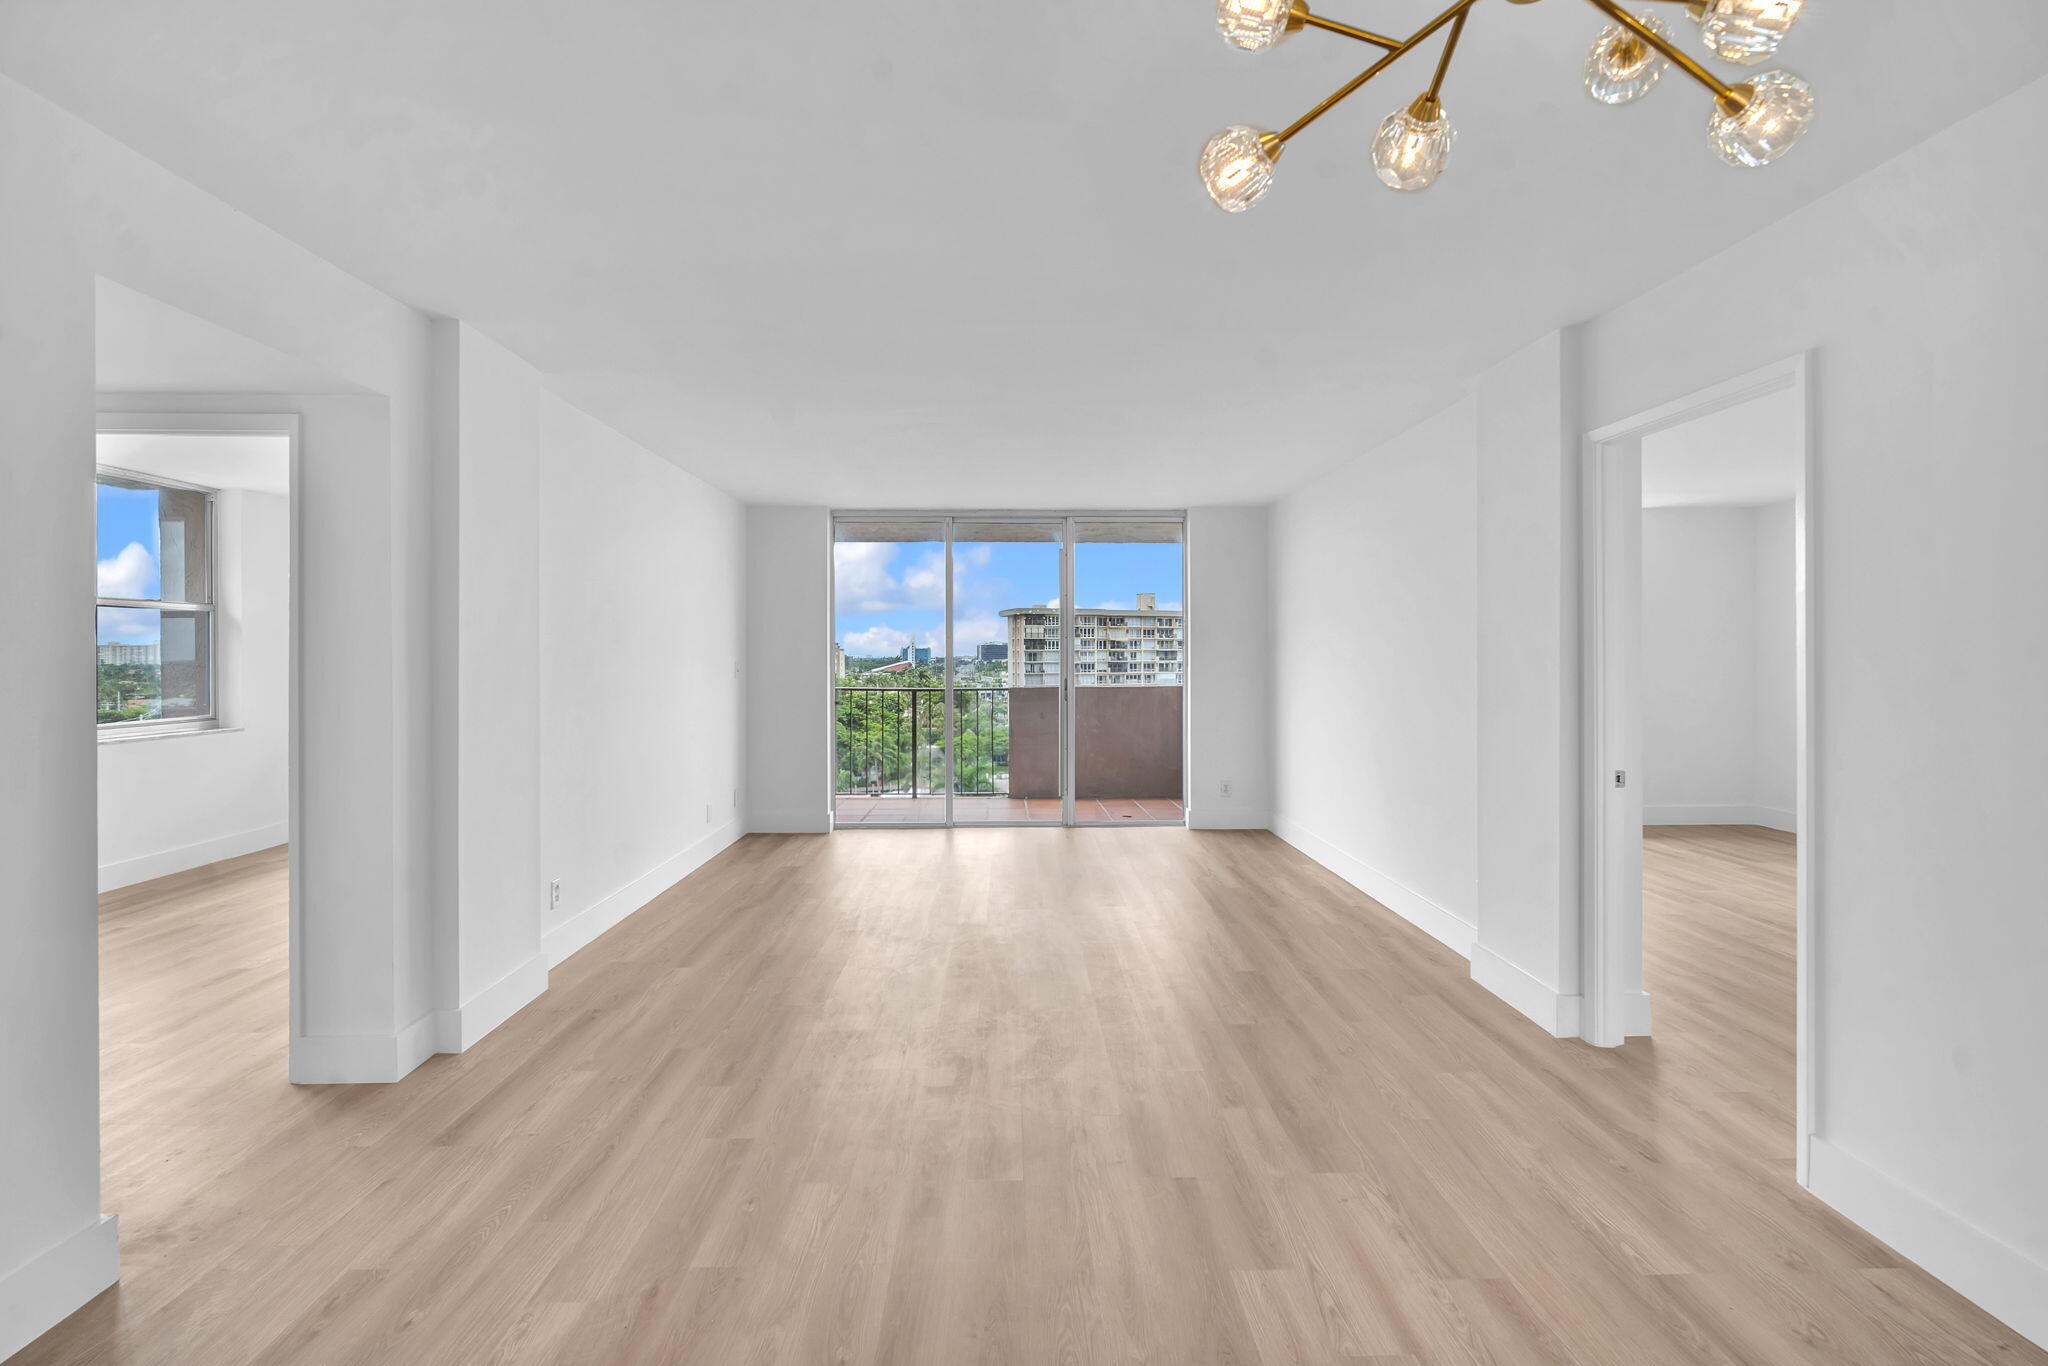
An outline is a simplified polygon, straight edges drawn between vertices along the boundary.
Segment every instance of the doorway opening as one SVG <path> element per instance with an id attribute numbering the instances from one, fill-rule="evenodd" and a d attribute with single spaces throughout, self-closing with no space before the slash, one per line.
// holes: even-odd
<path id="1" fill-rule="evenodd" d="M 1813 1118 L 1810 953 L 1814 897 L 1813 763 L 1811 426 L 1806 358 L 1801 355 L 1590 433 L 1585 459 L 1586 920 L 1584 938 L 1585 1038 L 1605 1047 L 1651 1033 L 1651 1000 L 1667 984 L 1657 1011 L 1675 1048 L 1700 1049 L 1696 1065 L 1714 1066 L 1707 1053 L 1741 1033 L 1747 1075 L 1727 1085 L 1758 1098 L 1760 1124 L 1790 1128 L 1802 1182 Z"/>
<path id="2" fill-rule="evenodd" d="M 1188 664 L 1184 517 L 1176 514 L 861 514 L 834 517 L 831 794 L 833 828 L 1022 825 L 1178 825 L 1185 813 L 1185 692 Z"/>

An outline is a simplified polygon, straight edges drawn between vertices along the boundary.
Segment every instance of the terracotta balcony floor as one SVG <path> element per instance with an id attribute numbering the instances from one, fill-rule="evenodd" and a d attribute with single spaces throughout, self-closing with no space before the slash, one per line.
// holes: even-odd
<path id="1" fill-rule="evenodd" d="M 940 797 L 868 796 L 854 795 L 835 798 L 835 820 L 838 827 L 944 823 L 946 802 Z M 1061 802 L 1057 799 L 963 796 L 954 800 L 954 816 L 957 823 L 1059 823 L 1062 817 Z M 1076 819 L 1083 824 L 1112 824 L 1128 821 L 1181 821 L 1185 815 L 1181 801 L 1168 797 L 1077 799 Z"/>

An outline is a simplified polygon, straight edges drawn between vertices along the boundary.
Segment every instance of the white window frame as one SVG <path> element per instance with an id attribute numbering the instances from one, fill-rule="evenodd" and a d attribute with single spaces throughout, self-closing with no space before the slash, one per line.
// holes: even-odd
<path id="1" fill-rule="evenodd" d="M 205 502 L 205 581 L 209 601 L 201 602 L 121 598 L 94 596 L 95 683 L 97 688 L 97 615 L 101 607 L 200 613 L 206 615 L 205 662 L 208 708 L 204 715 L 96 723 L 96 738 L 103 743 L 143 737 L 208 731 L 220 728 L 220 666 L 217 564 L 218 560 L 219 502 L 217 489 L 103 464 L 95 464 L 95 524 L 97 528 L 97 488 L 109 477 L 154 488 L 203 494 Z"/>

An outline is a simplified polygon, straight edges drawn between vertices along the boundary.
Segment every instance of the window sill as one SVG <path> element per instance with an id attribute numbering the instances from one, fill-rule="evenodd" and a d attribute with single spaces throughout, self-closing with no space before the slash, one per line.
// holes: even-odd
<path id="1" fill-rule="evenodd" d="M 101 734 L 97 735 L 97 742 L 102 745 L 113 745 L 242 733 L 246 728 L 238 726 L 222 726 L 209 724 L 188 728 L 162 729 L 140 732 Z"/>

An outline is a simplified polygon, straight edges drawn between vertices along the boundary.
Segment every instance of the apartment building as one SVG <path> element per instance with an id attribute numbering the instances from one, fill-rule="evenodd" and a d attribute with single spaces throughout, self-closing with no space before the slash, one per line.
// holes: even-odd
<path id="1" fill-rule="evenodd" d="M 1136 594 L 1136 608 L 1082 610 L 1075 616 L 1073 673 L 1076 686 L 1172 686 L 1184 682 L 1187 656 L 1184 616 L 1179 608 L 1159 609 L 1155 593 Z M 1046 604 L 1002 610 L 1009 632 L 1009 681 L 1012 686 L 1055 685 L 1060 677 L 1061 611 Z"/>

